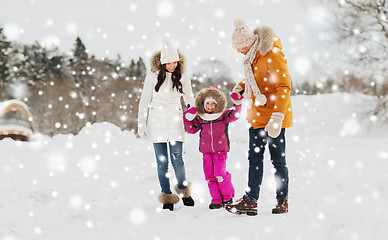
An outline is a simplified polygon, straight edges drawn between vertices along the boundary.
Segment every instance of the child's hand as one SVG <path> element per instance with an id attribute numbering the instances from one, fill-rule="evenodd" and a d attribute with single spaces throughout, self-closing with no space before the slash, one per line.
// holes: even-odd
<path id="1" fill-rule="evenodd" d="M 231 98 L 234 100 L 240 100 L 244 98 L 241 94 L 233 92 L 232 94 L 231 92 Z"/>
<path id="2" fill-rule="evenodd" d="M 195 107 L 190 107 L 190 104 L 189 106 L 188 104 L 187 109 L 184 113 L 183 117 L 184 121 L 192 121 L 196 116 L 197 115 L 197 111 Z"/>
<path id="3" fill-rule="evenodd" d="M 239 85 L 234 88 L 232 93 L 231 94 L 231 98 L 234 104 L 239 105 L 242 103 L 242 99 L 245 97 L 241 94 L 245 91 L 241 88 L 241 86 L 240 85 Z"/>

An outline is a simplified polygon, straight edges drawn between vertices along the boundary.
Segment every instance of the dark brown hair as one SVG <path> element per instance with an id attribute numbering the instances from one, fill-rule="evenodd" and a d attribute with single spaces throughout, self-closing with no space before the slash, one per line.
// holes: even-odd
<path id="1" fill-rule="evenodd" d="M 172 77 L 172 82 L 173 84 L 172 89 L 176 88 L 178 92 L 183 93 L 182 84 L 180 81 L 181 77 L 182 77 L 180 65 L 179 60 L 177 66 L 172 74 L 171 79 Z M 164 82 L 166 78 L 166 64 L 162 64 L 159 72 L 157 78 L 157 83 L 155 86 L 155 91 L 158 92 L 161 86 Z"/>

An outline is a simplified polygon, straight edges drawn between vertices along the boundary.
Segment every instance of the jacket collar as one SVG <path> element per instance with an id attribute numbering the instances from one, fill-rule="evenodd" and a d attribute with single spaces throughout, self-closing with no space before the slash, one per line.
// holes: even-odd
<path id="1" fill-rule="evenodd" d="M 210 113 L 212 114 L 206 113 L 202 114 L 198 114 L 200 118 L 202 118 L 204 120 L 209 121 L 213 121 L 217 119 L 222 116 L 223 112 L 219 112 L 221 113 Z"/>

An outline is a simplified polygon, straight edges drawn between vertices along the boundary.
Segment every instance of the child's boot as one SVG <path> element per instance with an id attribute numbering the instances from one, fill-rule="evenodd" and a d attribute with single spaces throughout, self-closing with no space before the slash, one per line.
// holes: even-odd
<path id="1" fill-rule="evenodd" d="M 209 205 L 209 209 L 213 209 L 211 210 L 215 209 L 219 209 L 223 207 L 223 205 L 218 203 L 212 203 Z"/>

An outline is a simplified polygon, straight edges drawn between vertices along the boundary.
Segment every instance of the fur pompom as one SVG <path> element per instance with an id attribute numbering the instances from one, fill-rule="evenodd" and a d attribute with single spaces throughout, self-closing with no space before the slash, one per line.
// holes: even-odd
<path id="1" fill-rule="evenodd" d="M 237 19 L 234 21 L 234 25 L 236 29 L 241 29 L 245 27 L 246 25 L 243 20 L 239 19 Z"/>

